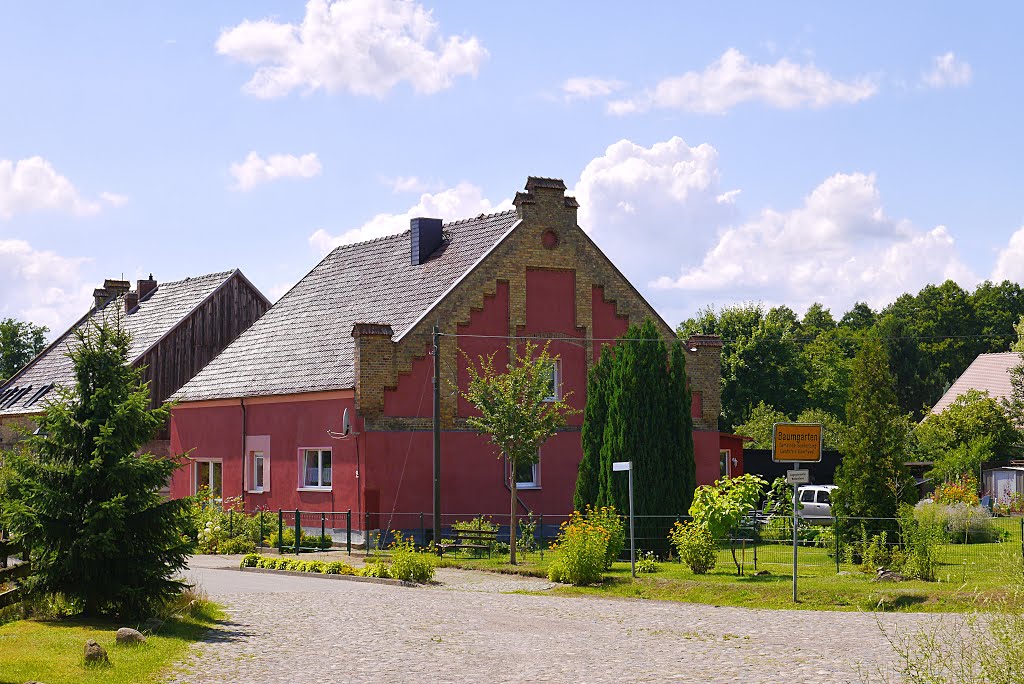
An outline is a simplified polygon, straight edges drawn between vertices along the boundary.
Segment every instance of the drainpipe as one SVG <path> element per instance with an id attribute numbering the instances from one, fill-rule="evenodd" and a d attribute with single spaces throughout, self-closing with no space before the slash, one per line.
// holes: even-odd
<path id="1" fill-rule="evenodd" d="M 241 462 L 241 497 L 243 505 L 243 513 L 245 509 L 245 481 L 246 459 L 246 440 L 247 436 L 246 423 L 246 406 L 243 398 L 240 398 L 241 414 L 241 453 L 242 457 Z"/>

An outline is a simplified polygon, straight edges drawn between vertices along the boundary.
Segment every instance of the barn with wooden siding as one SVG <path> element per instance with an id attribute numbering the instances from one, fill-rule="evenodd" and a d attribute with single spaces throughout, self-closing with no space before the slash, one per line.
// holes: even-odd
<path id="1" fill-rule="evenodd" d="M 57 397 L 59 387 L 73 384 L 73 367 L 67 353 L 75 338 L 75 330 L 93 323 L 120 318 L 121 324 L 132 335 L 131 355 L 133 366 L 143 368 L 143 379 L 150 383 L 151 403 L 155 406 L 163 402 L 203 368 L 225 347 L 256 321 L 270 307 L 270 302 L 238 269 L 159 284 L 153 277 L 138 281 L 134 291 L 129 281 L 107 280 L 93 292 L 93 305 L 85 315 L 22 369 L 0 387 L 0 450 L 16 441 L 24 428 L 31 427 L 34 416 L 41 414 L 46 402 Z M 170 453 L 165 430 L 147 450 L 162 455 Z"/>

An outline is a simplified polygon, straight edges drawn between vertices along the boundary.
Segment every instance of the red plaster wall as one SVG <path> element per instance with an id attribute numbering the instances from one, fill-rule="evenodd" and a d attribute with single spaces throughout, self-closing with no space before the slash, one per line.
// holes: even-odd
<path id="1" fill-rule="evenodd" d="M 509 335 L 509 284 L 504 281 L 498 281 L 494 297 L 485 297 L 483 309 L 472 311 L 469 324 L 458 326 L 457 331 L 459 335 L 490 335 L 503 337 Z M 461 337 L 457 341 L 460 351 L 458 358 L 458 383 L 460 391 L 465 391 L 469 383 L 468 363 L 463 353 L 475 364 L 479 364 L 479 357 L 495 353 L 495 367 L 504 368 L 508 362 L 507 341 L 502 339 Z M 460 394 L 458 401 L 458 415 L 463 416 L 473 415 L 475 409 Z"/>
<path id="2" fill-rule="evenodd" d="M 713 484 L 719 477 L 719 467 L 720 433 L 708 431 L 693 431 L 695 453 L 696 477 L 698 486 Z"/>
<path id="3" fill-rule="evenodd" d="M 354 432 L 361 432 L 361 422 L 355 414 L 353 400 L 287 401 L 246 406 L 246 435 L 251 436 L 270 436 L 271 487 L 269 493 L 244 493 L 246 511 L 260 508 L 312 511 L 359 510 L 356 470 L 356 436 L 337 441 L 329 437 L 326 430 L 340 432 L 343 409 L 348 408 L 352 419 Z M 174 454 L 192 450 L 191 457 L 219 458 L 223 460 L 223 492 L 225 497 L 241 496 L 243 467 L 241 424 L 242 406 L 179 408 L 173 409 L 171 424 L 171 447 Z M 332 492 L 299 491 L 299 452 L 300 448 L 332 448 Z M 191 475 L 186 468 L 181 468 L 172 479 L 172 496 L 181 497 L 192 493 Z M 360 443 L 360 457 L 365 447 Z"/>
<path id="4" fill-rule="evenodd" d="M 433 358 L 429 347 L 424 351 L 425 357 L 414 359 L 410 373 L 400 375 L 398 388 L 385 389 L 384 396 L 384 415 L 403 417 L 432 417 L 432 400 Z"/>
<path id="5" fill-rule="evenodd" d="M 605 302 L 603 286 L 592 286 L 592 311 L 593 325 L 592 336 L 595 340 L 614 339 L 625 333 L 628 328 L 628 321 L 625 317 L 621 317 L 616 314 L 614 302 Z M 594 341 L 594 360 L 599 359 L 601 346 L 608 343 Z"/>

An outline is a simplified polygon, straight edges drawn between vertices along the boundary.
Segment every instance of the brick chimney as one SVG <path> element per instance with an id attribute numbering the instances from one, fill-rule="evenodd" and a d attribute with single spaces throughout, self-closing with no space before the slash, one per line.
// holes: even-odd
<path id="1" fill-rule="evenodd" d="M 139 300 L 139 296 L 137 291 L 130 291 L 124 294 L 124 299 L 125 313 L 130 314 L 137 308 Z"/>
<path id="2" fill-rule="evenodd" d="M 527 180 L 524 192 L 517 192 L 513 203 L 521 220 L 533 220 L 540 226 L 550 229 L 561 227 L 576 227 L 578 204 L 576 198 L 565 195 L 566 187 L 563 180 L 530 176 Z"/>
<path id="3" fill-rule="evenodd" d="M 102 308 L 111 297 L 111 293 L 104 288 L 100 287 L 93 290 L 94 304 L 95 308 Z"/>
<path id="4" fill-rule="evenodd" d="M 130 290 L 130 282 L 126 280 L 106 279 L 105 280 L 102 287 L 112 296 L 121 296 Z"/>
<path id="5" fill-rule="evenodd" d="M 137 293 L 140 301 L 144 301 L 151 293 L 157 289 L 157 282 L 153 277 L 152 272 L 149 276 L 148 280 L 137 280 Z"/>

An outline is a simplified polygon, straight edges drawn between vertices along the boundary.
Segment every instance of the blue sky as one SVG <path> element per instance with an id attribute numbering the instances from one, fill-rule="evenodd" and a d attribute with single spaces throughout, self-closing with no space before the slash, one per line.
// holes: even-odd
<path id="1" fill-rule="evenodd" d="M 802 310 L 818 300 L 839 315 L 859 299 L 880 308 L 901 293 L 952 277 L 969 289 L 983 279 L 1024 280 L 1020 46 L 1021 10 L 1014 5 L 975 7 L 926 3 L 649 4 L 642 8 L 622 3 L 412 3 L 389 0 L 288 3 L 4 3 L 0 11 L 0 313 L 62 329 L 88 308 L 90 291 L 106 277 L 174 279 L 238 267 L 273 300 L 299 279 L 333 245 L 402 230 L 414 214 L 455 219 L 504 208 L 529 175 L 561 177 L 582 203 L 580 223 L 672 324 L 704 305 L 756 301 Z"/>

